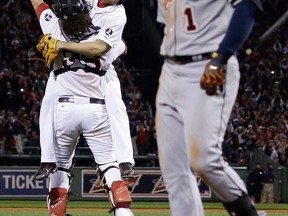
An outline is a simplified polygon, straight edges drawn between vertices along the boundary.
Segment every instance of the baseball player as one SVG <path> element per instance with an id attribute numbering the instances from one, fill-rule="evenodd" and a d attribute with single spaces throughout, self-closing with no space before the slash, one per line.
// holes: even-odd
<path id="1" fill-rule="evenodd" d="M 156 128 L 160 165 L 168 193 L 172 216 L 180 216 L 187 215 L 200 216 L 204 215 L 201 197 L 197 186 L 196 175 L 200 176 L 203 181 L 211 188 L 222 202 L 230 215 L 237 216 L 253 216 L 257 215 L 255 208 L 248 196 L 245 184 L 234 170 L 223 160 L 221 147 L 227 124 L 237 93 L 240 75 L 238 63 L 235 53 L 247 38 L 254 24 L 255 18 L 262 8 L 260 1 L 256 0 L 229 1 L 225 0 L 158 0 L 158 13 L 157 20 L 165 25 L 164 37 L 161 46 L 160 52 L 165 58 L 160 77 L 156 100 Z"/>
<path id="2" fill-rule="evenodd" d="M 123 178 L 133 176 L 134 172 L 131 167 L 135 165 L 133 154 L 132 144 L 130 135 L 129 122 L 125 104 L 122 99 L 120 83 L 113 65 L 111 65 L 105 76 L 108 84 L 106 90 L 105 99 L 109 117 L 110 116 L 117 116 L 117 118 L 110 118 L 110 122 L 113 140 L 120 169 Z M 55 143 L 53 112 L 55 114 L 55 107 L 52 100 L 55 100 L 55 96 L 53 90 L 53 80 L 55 80 L 54 73 L 51 73 L 46 88 L 45 95 L 42 102 L 40 114 L 40 133 L 41 161 L 41 165 L 35 175 L 36 180 L 41 180 L 47 177 L 56 170 L 54 148 L 53 143 Z M 122 45 L 121 39 L 122 33 L 126 20 L 125 9 L 121 4 L 122 0 L 105 0 L 101 1 L 93 0 L 90 2 L 93 7 L 90 13 L 93 24 L 99 33 L 99 41 L 103 41 L 105 46 L 107 44 L 112 47 L 116 46 L 120 42 Z M 103 47 L 103 44 L 99 43 L 97 46 Z M 107 36 L 105 30 L 108 35 L 111 29 L 111 35 Z M 113 59 L 115 59 L 119 56 L 114 56 Z M 113 6 L 109 6 L 112 4 L 117 4 Z"/>
<path id="3" fill-rule="evenodd" d="M 53 61 L 53 71 L 56 77 L 57 102 L 55 118 L 55 125 L 56 135 L 55 150 L 57 171 L 50 177 L 48 202 L 49 210 L 49 215 L 65 216 L 68 200 L 68 193 L 71 182 L 71 178 L 70 169 L 72 165 L 72 159 L 75 153 L 75 148 L 81 132 L 87 141 L 96 162 L 104 175 L 107 192 L 116 216 L 129 216 L 133 215 L 130 209 L 131 199 L 126 183 L 122 180 L 114 150 L 108 116 L 104 100 L 107 82 L 105 76 L 106 70 L 112 62 L 112 57 L 111 52 L 117 52 L 116 47 L 109 50 L 101 40 L 100 43 L 106 51 L 106 54 L 99 56 L 99 43 L 98 36 L 102 35 L 89 26 L 91 21 L 89 16 L 90 6 L 83 0 L 59 0 L 55 6 L 56 15 L 42 0 L 31 0 L 38 17 L 42 30 L 45 34 L 37 46 L 38 51 L 41 51 L 49 68 Z M 69 47 L 66 49 L 64 45 L 72 45 L 69 43 L 59 42 L 59 40 L 66 41 L 74 41 L 74 45 L 81 54 L 74 53 L 69 51 Z"/>

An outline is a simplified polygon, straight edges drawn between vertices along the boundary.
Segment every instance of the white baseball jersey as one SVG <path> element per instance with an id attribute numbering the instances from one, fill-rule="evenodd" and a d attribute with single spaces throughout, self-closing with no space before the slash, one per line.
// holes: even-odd
<path id="1" fill-rule="evenodd" d="M 54 61 L 54 68 L 56 72 L 60 68 L 70 66 L 68 71 L 61 74 L 56 77 L 56 87 L 59 98 L 56 109 L 55 121 L 56 141 L 55 150 L 57 162 L 56 163 L 57 167 L 68 169 L 70 168 L 75 151 L 74 151 L 81 132 L 83 134 L 92 153 L 95 161 L 99 166 L 102 171 L 108 167 L 113 166 L 115 167 L 110 169 L 104 174 L 108 187 L 111 187 L 112 182 L 121 180 L 120 172 L 117 168 L 116 157 L 114 150 L 109 120 L 104 100 L 105 96 L 107 82 L 105 76 L 98 74 L 96 70 L 86 70 L 85 66 L 93 67 L 98 69 L 98 64 L 86 61 L 86 57 L 73 58 L 74 53 L 63 51 L 59 53 Z M 57 17 L 48 7 L 39 12 L 39 21 L 44 34 L 48 33 L 55 38 L 63 41 L 65 39 L 61 32 Z M 67 173 L 60 170 L 50 176 L 50 180 L 49 191 L 53 188 L 63 188 L 68 190 L 70 185 Z M 108 64 L 107 70 L 109 69 L 112 61 L 121 51 L 117 50 L 118 47 L 116 43 L 111 50 L 105 54 L 105 61 L 101 61 L 103 70 L 103 62 Z M 98 35 L 96 34 L 79 42 L 96 41 Z M 124 53 L 123 42 L 119 40 L 119 50 L 121 47 Z M 51 215 L 54 215 L 54 211 L 51 207 L 49 210 Z M 127 216 L 131 211 L 128 209 L 124 209 Z M 112 35 L 109 30 L 104 33 L 108 36 Z"/>
<path id="2" fill-rule="evenodd" d="M 92 23 L 95 27 L 100 29 L 98 34 L 98 38 L 102 40 L 108 44 L 112 47 L 113 47 L 118 44 L 122 37 L 123 30 L 127 20 L 126 15 L 125 9 L 123 5 L 116 5 L 108 6 L 104 4 L 97 0 L 91 0 L 90 4 L 91 4 L 92 8 L 90 12 L 90 16 L 92 19 Z"/>
<path id="3" fill-rule="evenodd" d="M 110 123 L 114 147 L 118 163 L 127 162 L 131 163 L 133 165 L 135 164 L 130 133 L 129 122 L 128 116 L 126 111 L 126 107 L 122 99 L 120 83 L 115 70 L 112 65 L 105 75 L 107 83 L 105 98 L 108 115 L 112 117 L 109 119 Z M 98 34 L 98 38 L 104 41 L 112 47 L 118 46 L 117 50 L 122 51 L 117 53 L 115 52 L 112 53 L 112 59 L 115 60 L 119 55 L 123 53 L 124 44 L 119 42 L 122 38 L 123 30 L 127 20 L 126 15 L 125 9 L 123 5 L 116 5 L 108 6 L 102 3 L 98 0 L 91 0 L 90 3 L 92 5 L 92 9 L 90 12 L 90 17 L 92 17 L 92 23 L 95 27 L 100 29 Z M 121 45 L 123 49 L 118 49 Z"/>
<path id="4" fill-rule="evenodd" d="M 185 0 L 177 1 L 179 0 L 158 0 L 158 12 L 157 21 L 165 24 L 164 36 L 160 51 L 161 55 L 174 56 L 183 56 L 192 55 L 216 51 L 218 48 L 219 44 L 224 37 L 229 22 L 234 9 L 231 4 L 227 4 L 227 0 L 211 0 L 207 1 Z M 209 11 L 209 13 L 205 13 L 205 17 L 200 15 L 205 11 Z"/>
<path id="5" fill-rule="evenodd" d="M 92 73 L 88 73 L 81 69 L 74 73 L 64 73 L 57 77 L 57 87 L 58 95 L 75 95 L 85 97 L 104 98 L 105 80 L 96 75 Z M 107 70 L 111 65 L 112 61 L 119 55 L 119 52 L 124 52 L 123 48 L 123 44 L 119 44 L 119 39 L 117 44 L 112 43 L 109 39 L 113 38 L 115 34 L 111 28 L 105 29 L 97 26 L 93 26 L 97 33 L 84 40 L 79 42 L 89 42 L 97 40 L 95 39 L 100 39 L 106 42 L 110 45 L 111 43 L 111 50 L 104 55 L 100 57 L 101 61 L 101 66 L 99 69 Z M 47 8 L 40 12 L 39 22 L 41 27 L 44 34 L 51 34 L 55 38 L 59 40 L 65 41 L 65 38 L 62 33 L 59 27 L 58 18 L 50 8 Z M 63 55 L 64 51 L 55 58 L 54 63 L 54 70 L 62 68 L 63 60 L 67 65 L 78 64 L 75 66 L 83 67 L 85 64 L 91 67 L 97 67 L 96 64 L 88 63 L 82 60 L 81 61 L 70 59 L 69 54 L 64 57 Z M 102 88 L 98 87 L 102 86 Z"/>
<path id="6" fill-rule="evenodd" d="M 135 164 L 132 147 L 129 127 L 129 123 L 125 105 L 122 99 L 119 80 L 112 64 L 106 61 L 104 56 L 101 61 L 102 69 L 110 65 L 105 76 L 107 84 L 105 90 L 105 98 L 107 110 L 109 116 L 119 116 L 116 118 L 111 118 L 110 122 L 114 146 L 116 150 L 117 161 L 120 163 L 125 162 L 129 162 L 133 165 Z M 126 16 L 124 7 L 120 5 L 106 7 L 100 4 L 98 8 L 91 11 L 91 16 L 93 16 L 93 24 L 96 26 L 92 27 L 97 30 L 98 34 L 96 38 L 104 41 L 112 47 L 110 54 L 111 61 L 113 61 L 120 55 L 126 51 L 126 46 L 121 39 L 124 26 L 126 22 Z M 52 72 L 49 79 L 41 107 L 40 118 L 40 132 L 43 131 L 40 137 L 40 143 L 42 151 L 41 158 L 41 162 L 52 162 L 56 160 L 55 157 L 53 142 L 54 134 L 53 122 L 47 123 L 48 120 L 53 120 L 54 113 L 52 104 L 54 103 L 57 86 L 55 80 L 54 73 Z M 56 21 L 55 16 L 51 11 L 47 10 L 44 16 L 38 16 L 43 22 L 47 20 L 50 21 L 46 24 L 51 28 L 54 26 Z M 79 88 L 79 84 L 66 85 L 65 88 L 72 86 Z M 98 0 L 92 2 L 96 8 Z M 43 29 L 43 33 L 49 33 L 48 29 Z M 102 11 L 106 15 L 101 15 Z M 59 82 L 59 76 L 56 81 Z M 64 37 L 60 35 L 60 39 Z M 65 90 L 63 93 L 64 93 L 69 91 Z M 97 17 L 95 13 L 97 10 Z M 82 86 L 86 88 L 88 86 Z"/>

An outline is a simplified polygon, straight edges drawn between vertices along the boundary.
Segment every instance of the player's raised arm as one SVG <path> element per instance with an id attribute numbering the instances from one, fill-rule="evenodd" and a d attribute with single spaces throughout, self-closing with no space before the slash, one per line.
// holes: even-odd
<path id="1" fill-rule="evenodd" d="M 31 0 L 32 5 L 36 13 L 37 11 L 37 10 L 40 4 L 44 3 L 44 1 L 42 0 Z"/>

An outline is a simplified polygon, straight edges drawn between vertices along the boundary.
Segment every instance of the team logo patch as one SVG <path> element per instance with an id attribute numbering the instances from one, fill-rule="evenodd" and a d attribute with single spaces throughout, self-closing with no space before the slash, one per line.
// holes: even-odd
<path id="1" fill-rule="evenodd" d="M 108 36 L 111 36 L 113 33 L 112 29 L 109 28 L 105 30 L 105 34 Z"/>
<path id="2" fill-rule="evenodd" d="M 52 15 L 50 14 L 45 14 L 45 18 L 44 16 L 45 21 L 47 21 L 47 22 L 51 20 L 52 19 Z"/>

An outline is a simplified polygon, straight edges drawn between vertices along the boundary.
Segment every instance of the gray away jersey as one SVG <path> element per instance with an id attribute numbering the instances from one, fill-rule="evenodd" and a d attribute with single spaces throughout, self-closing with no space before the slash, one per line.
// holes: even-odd
<path id="1" fill-rule="evenodd" d="M 157 21 L 165 24 L 164 37 L 162 42 L 160 51 L 161 55 L 176 56 L 192 55 L 215 51 L 218 49 L 219 44 L 224 37 L 232 15 L 234 10 L 232 4 L 226 0 L 158 0 L 158 12 Z M 203 13 L 205 11 L 209 10 L 209 13 Z"/>

